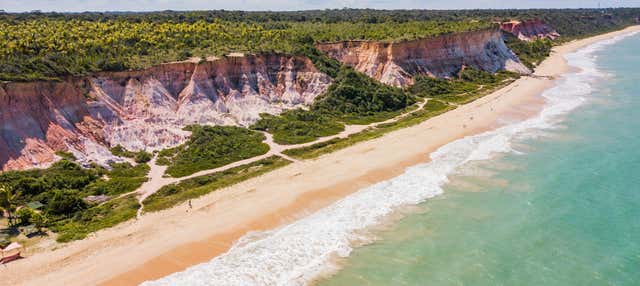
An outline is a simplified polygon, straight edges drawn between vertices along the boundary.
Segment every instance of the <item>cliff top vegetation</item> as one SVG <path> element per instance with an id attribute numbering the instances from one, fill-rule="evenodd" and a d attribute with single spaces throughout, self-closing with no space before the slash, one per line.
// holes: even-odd
<path id="1" fill-rule="evenodd" d="M 294 54 L 305 54 L 314 52 L 309 47 L 314 43 L 347 40 L 369 40 L 392 41 L 418 39 L 448 33 L 491 28 L 496 27 L 494 23 L 511 19 L 528 19 L 537 18 L 545 20 L 567 38 L 580 37 L 632 24 L 640 13 L 640 9 L 581 10 L 480 10 L 454 11 L 341 9 L 288 12 L 201 11 L 185 12 L 168 11 L 144 13 L 6 13 L 0 14 L 0 80 L 21 81 L 56 79 L 71 75 L 83 75 L 99 71 L 116 71 L 145 68 L 160 63 L 214 55 L 219 56 L 234 52 L 258 53 L 271 52 Z"/>
<path id="2" fill-rule="evenodd" d="M 100 21 L 93 21 L 82 19 L 53 19 L 47 17 L 43 18 L 8 21 L 0 21 L 0 80 L 27 80 L 50 79 L 66 75 L 81 75 L 101 71 L 116 71 L 145 68 L 160 63 L 186 59 L 192 57 L 221 56 L 234 52 L 254 53 L 269 52 L 291 54 L 297 53 L 302 46 L 318 42 L 348 40 L 400 40 L 422 38 L 447 33 L 473 30 L 492 27 L 494 24 L 469 21 L 462 22 L 423 21 L 371 23 L 282 22 L 234 22 L 217 19 L 210 22 L 203 20 L 192 22 L 176 22 L 169 20 L 162 22 L 144 20 L 134 21 L 120 19 Z"/>

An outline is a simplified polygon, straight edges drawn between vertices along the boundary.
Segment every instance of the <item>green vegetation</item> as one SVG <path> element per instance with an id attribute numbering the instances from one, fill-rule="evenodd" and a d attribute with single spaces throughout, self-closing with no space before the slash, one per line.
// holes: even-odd
<path id="1" fill-rule="evenodd" d="M 110 148 L 110 151 L 113 155 L 123 157 L 129 158 L 133 158 L 136 154 L 136 152 L 129 151 L 124 148 L 124 147 L 120 145 L 113 146 L 115 147 Z"/>
<path id="2" fill-rule="evenodd" d="M 134 152 L 126 150 L 125 148 L 120 145 L 118 145 L 111 148 L 110 149 L 111 153 L 116 156 L 124 157 L 129 158 L 133 158 L 136 163 L 145 163 L 149 162 L 152 158 L 151 154 L 145 151 Z"/>
<path id="3" fill-rule="evenodd" d="M 287 165 L 291 162 L 278 156 L 272 156 L 255 162 L 212 174 L 185 180 L 179 183 L 165 186 L 151 196 L 144 200 L 144 211 L 151 212 L 166 209 L 188 200 L 193 199 L 217 190 L 260 175 Z"/>
<path id="4" fill-rule="evenodd" d="M 554 45 L 553 41 L 546 39 L 537 40 L 530 42 L 521 41 L 514 36 L 510 35 L 506 35 L 505 42 L 510 49 L 518 56 L 522 63 L 531 69 L 535 68 L 540 62 L 549 56 Z"/>
<path id="5" fill-rule="evenodd" d="M 333 78 L 337 77 L 341 69 L 342 65 L 340 62 L 321 52 L 314 46 L 315 42 L 312 37 L 308 36 L 300 38 L 298 45 L 300 46 L 294 52 L 294 54 L 304 55 L 311 60 L 316 68 L 320 71 L 328 75 Z"/>
<path id="6" fill-rule="evenodd" d="M 120 198 L 116 198 L 105 203 L 93 207 L 87 208 L 80 212 L 78 212 L 71 218 L 64 219 L 55 223 L 51 226 L 51 230 L 59 233 L 57 240 L 59 242 L 66 242 L 85 238 L 88 234 L 98 230 L 111 227 L 135 217 L 140 206 L 134 194 Z"/>
<path id="7" fill-rule="evenodd" d="M 0 185 L 0 211 L 6 212 L 8 215 L 8 221 L 10 227 L 14 224 L 13 218 L 14 220 L 13 215 L 16 211 L 17 207 L 17 201 L 20 195 L 21 194 L 17 192 L 10 188 L 5 185 Z"/>
<path id="8" fill-rule="evenodd" d="M 390 118 L 398 114 L 398 111 L 403 109 L 415 103 L 415 99 L 401 89 L 385 85 L 361 73 L 355 71 L 349 68 L 343 68 L 335 79 L 335 82 L 328 89 L 328 90 L 317 98 L 311 109 L 312 110 L 327 114 L 351 124 L 364 124 L 378 121 Z"/>
<path id="9" fill-rule="evenodd" d="M 139 153 L 138 151 L 134 157 L 134 161 L 139 164 L 145 163 L 149 162 L 152 158 L 152 155 L 149 153 L 145 151 L 140 151 Z"/>
<path id="10" fill-rule="evenodd" d="M 112 170 L 105 175 L 110 179 L 106 180 L 97 180 L 86 186 L 86 191 L 92 195 L 105 195 L 112 196 L 130 192 L 140 187 L 143 183 L 147 181 L 147 177 L 146 176 L 149 171 L 149 166 L 146 164 L 139 164 L 133 167 L 128 163 L 117 163 L 112 165 Z"/>
<path id="11" fill-rule="evenodd" d="M 121 145 L 117 145 L 114 147 L 110 147 L 112 148 L 108 150 L 111 151 L 111 154 L 122 157 L 128 158 L 132 158 L 137 154 L 134 152 L 132 152 L 126 149 Z"/>
<path id="12" fill-rule="evenodd" d="M 56 79 L 69 75 L 80 75 L 100 71 L 114 71 L 145 68 L 159 63 L 185 59 L 192 56 L 223 55 L 233 52 L 259 53 L 264 52 L 294 53 L 307 55 L 312 58 L 319 56 L 308 46 L 316 42 L 327 42 L 345 40 L 370 40 L 393 41 L 409 40 L 449 33 L 491 28 L 496 28 L 495 22 L 516 19 L 522 20 L 540 18 L 556 28 L 564 40 L 582 37 L 617 29 L 633 24 L 640 10 L 630 9 L 532 10 L 475 10 L 453 11 L 405 10 L 363 10 L 353 9 L 281 12 L 206 11 L 177 12 L 169 11 L 145 13 L 87 13 L 71 14 L 47 13 L 0 14 L 0 80 L 14 80 L 25 81 L 41 79 Z M 335 66 L 319 65 L 322 71 L 329 70 L 328 74 L 334 77 Z"/>
<path id="13" fill-rule="evenodd" d="M 133 195 L 117 198 L 118 195 L 134 191 L 145 181 L 149 168 L 146 164 L 140 164 L 134 167 L 127 163 L 112 164 L 111 171 L 100 167 L 83 168 L 73 162 L 64 159 L 53 164 L 50 168 L 21 171 L 11 171 L 0 174 L 0 207 L 11 210 L 10 221 L 14 222 L 17 216 L 17 225 L 26 225 L 33 224 L 39 228 L 48 228 L 59 234 L 58 241 L 66 241 L 83 238 L 89 233 L 103 228 L 112 226 L 134 216 L 137 203 Z M 38 205 L 42 203 L 42 210 L 38 211 L 27 208 L 27 205 Z M 103 199 L 99 201 L 88 200 L 89 196 L 98 196 L 104 195 Z"/>
<path id="14" fill-rule="evenodd" d="M 309 109 L 288 111 L 278 116 L 266 115 L 251 128 L 272 133 L 275 141 L 281 144 L 298 144 L 344 131 L 344 124 L 365 124 L 386 120 L 414 107 L 418 98 L 430 100 L 423 108 L 390 123 L 381 124 L 345 138 L 339 138 L 301 148 L 286 150 L 284 154 L 301 159 L 312 158 L 419 123 L 476 99 L 512 81 L 517 75 L 503 72 L 492 74 L 468 68 L 451 80 L 417 76 L 414 85 L 404 90 L 384 85 L 335 61 L 314 48 L 315 43 L 348 40 L 404 41 L 455 32 L 496 28 L 496 21 L 542 19 L 556 29 L 564 41 L 619 29 L 634 23 L 640 9 L 522 10 L 476 10 L 454 11 L 340 9 L 290 12 L 251 12 L 229 11 L 130 13 L 94 13 L 60 14 L 27 13 L 21 14 L 0 13 L 0 81 L 55 80 L 102 71 L 116 71 L 144 68 L 164 62 L 214 55 L 223 56 L 231 52 L 296 54 L 307 56 L 319 70 L 331 76 L 335 81 Z M 70 152 L 57 152 L 64 159 L 45 170 L 12 171 L 0 173 L 0 208 L 8 213 L 11 227 L 33 225 L 39 229 L 46 228 L 58 233 L 58 242 L 84 238 L 90 233 L 135 217 L 139 204 L 132 192 L 145 182 L 149 167 L 145 164 L 112 164 L 110 170 L 96 166 L 81 169 Z M 157 164 L 168 165 L 167 174 L 180 177 L 268 153 L 262 133 L 237 127 L 189 126 L 193 136 L 183 145 L 159 152 Z M 274 156 L 214 174 L 194 178 L 166 186 L 145 200 L 145 211 L 157 211 L 263 174 L 291 163 L 283 158 Z M 526 43 L 507 36 L 507 44 L 530 68 L 548 56 L 554 42 L 543 40 Z M 146 152 L 131 152 L 119 145 L 110 150 L 116 155 L 134 159 L 138 163 L 148 162 L 152 156 Z"/>
<path id="15" fill-rule="evenodd" d="M 60 157 L 69 161 L 75 161 L 76 159 L 72 152 L 68 152 L 62 151 L 59 151 L 55 152 L 55 154 Z"/>
<path id="16" fill-rule="evenodd" d="M 441 79 L 424 76 L 416 76 L 414 84 L 406 90 L 419 98 L 426 98 L 430 99 L 421 109 L 390 123 L 380 124 L 345 138 L 338 138 L 304 147 L 286 150 L 283 153 L 292 157 L 302 159 L 314 158 L 352 145 L 356 143 L 376 138 L 395 130 L 417 124 L 435 116 L 455 108 L 455 105 L 468 103 L 488 93 L 513 81 L 519 75 L 508 72 L 500 72 L 493 74 L 471 68 L 467 68 L 459 73 L 458 78 L 452 79 Z M 348 105 L 337 99 L 327 104 L 321 101 L 312 107 L 320 111 L 333 105 L 340 106 L 356 106 L 353 110 L 358 110 L 358 104 Z M 379 112 L 372 112 L 371 115 L 385 114 L 382 108 L 370 108 Z M 407 102 L 415 102 L 412 97 L 406 96 Z M 383 99 L 391 96 L 382 96 L 382 102 L 395 102 Z M 336 115 L 345 114 L 337 108 Z M 358 115 L 358 112 L 345 113 Z M 370 99 L 362 103 L 374 101 Z M 366 108 L 364 114 L 369 114 Z M 337 94 L 337 98 L 344 98 Z M 402 105 L 389 105 L 397 107 Z M 345 118 L 344 115 L 337 118 Z M 401 93 L 392 93 L 398 95 Z"/>
<path id="17" fill-rule="evenodd" d="M 258 53 L 263 52 L 293 53 L 300 49 L 300 43 L 306 39 L 313 41 L 330 41 L 360 39 L 393 40 L 411 39 L 452 32 L 486 28 L 494 24 L 468 21 L 462 22 L 441 22 L 433 21 L 411 22 L 363 23 L 289 22 L 269 22 L 263 23 L 230 21 L 215 19 L 209 22 L 203 20 L 191 21 L 152 21 L 143 18 L 135 21 L 121 19 L 103 20 L 93 19 L 89 20 L 69 15 L 65 17 L 30 17 L 18 20 L 10 15 L 0 16 L 0 80 L 27 81 L 41 79 L 53 79 L 68 75 L 80 75 L 100 71 L 116 71 L 145 68 L 160 63 L 186 59 L 192 56 L 216 55 L 222 56 L 232 52 Z"/>
<path id="18" fill-rule="evenodd" d="M 420 97 L 427 97 L 440 99 L 450 103 L 463 104 L 470 102 L 486 94 L 487 90 L 492 90 L 509 82 L 520 76 L 510 72 L 499 72 L 494 74 L 470 68 L 467 68 L 459 74 L 458 78 L 452 79 L 441 79 L 424 76 L 415 76 L 414 83 L 408 90 Z"/>
<path id="19" fill-rule="evenodd" d="M 258 132 L 239 127 L 223 126 L 188 126 L 185 130 L 192 131 L 192 135 L 186 143 L 176 147 L 159 152 L 158 157 L 161 158 L 160 163 L 168 163 L 168 168 L 166 173 L 174 177 L 181 177 L 189 175 L 199 171 L 220 167 L 231 163 L 267 153 L 269 149 L 268 145 L 261 142 L 266 139 L 264 135 Z"/>
<path id="20" fill-rule="evenodd" d="M 393 117 L 415 103 L 415 98 L 401 89 L 382 84 L 363 74 L 348 68 L 342 68 L 337 74 L 335 81 L 326 92 L 319 96 L 309 110 L 296 110 L 286 112 L 278 116 L 268 115 L 263 115 L 261 119 L 251 127 L 257 130 L 266 131 L 273 134 L 275 142 L 281 144 L 296 144 L 310 142 L 320 137 L 334 135 L 344 130 L 344 126 L 342 122 L 350 124 L 366 124 L 385 120 Z"/>
<path id="21" fill-rule="evenodd" d="M 419 75 L 414 78 L 414 84 L 408 89 L 413 93 L 420 97 L 443 97 L 451 95 L 457 95 L 472 92 L 478 88 L 476 84 L 470 82 L 458 80 L 452 80 L 435 78 L 427 76 Z"/>
<path id="22" fill-rule="evenodd" d="M 274 141 L 279 144 L 296 144 L 309 142 L 313 141 L 317 138 L 336 134 L 344 130 L 344 125 L 335 121 L 335 119 L 319 112 L 307 111 L 298 109 L 285 112 L 278 116 L 266 114 L 261 115 L 261 119 L 250 128 L 257 130 L 266 131 L 273 134 Z"/>
<path id="23" fill-rule="evenodd" d="M 418 124 L 430 118 L 438 115 L 455 108 L 455 106 L 448 105 L 447 103 L 437 100 L 430 100 L 423 108 L 404 117 L 392 123 L 381 124 L 373 128 L 369 128 L 359 133 L 353 134 L 346 138 L 337 138 L 304 147 L 286 150 L 282 152 L 289 156 L 300 159 L 308 159 L 315 158 L 328 153 L 351 146 L 357 143 L 373 139 L 380 137 L 389 132 Z"/>

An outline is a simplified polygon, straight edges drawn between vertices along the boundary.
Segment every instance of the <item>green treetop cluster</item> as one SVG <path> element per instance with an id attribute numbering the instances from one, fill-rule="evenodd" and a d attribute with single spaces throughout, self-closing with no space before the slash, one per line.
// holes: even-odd
<path id="1" fill-rule="evenodd" d="M 514 19 L 524 20 L 536 18 L 542 19 L 558 30 L 564 39 L 572 39 L 612 30 L 636 23 L 640 9 L 622 9 L 530 10 L 475 10 L 453 11 L 348 9 L 283 12 L 204 11 L 175 12 L 171 11 L 143 13 L 0 13 L 0 80 L 22 81 L 56 79 L 70 75 L 83 75 L 99 71 L 115 71 L 145 68 L 159 63 L 181 60 L 194 56 L 219 56 L 234 52 L 258 53 L 270 52 L 304 54 L 313 56 L 314 52 L 309 46 L 317 42 L 328 42 L 346 40 L 367 40 L 396 41 L 416 39 L 449 33 L 491 28 L 496 28 L 498 22 Z"/>
<path id="2" fill-rule="evenodd" d="M 134 191 L 146 181 L 149 166 L 145 164 L 140 164 L 133 166 L 128 163 L 112 163 L 110 170 L 96 166 L 83 168 L 74 162 L 64 159 L 55 163 L 47 169 L 37 169 L 21 171 L 8 171 L 0 174 L 0 207 L 9 213 L 9 223 L 13 226 L 23 226 L 32 224 L 39 228 L 47 228 L 59 234 L 58 241 L 66 241 L 83 238 L 89 233 L 102 228 L 109 227 L 135 216 L 138 206 L 137 200 L 134 195 L 120 196 L 126 193 Z M 93 196 L 99 196 L 104 198 L 96 201 L 89 200 Z M 38 209 L 32 209 L 30 205 L 38 205 Z"/>
<path id="3" fill-rule="evenodd" d="M 232 22 L 217 19 L 211 22 L 201 20 L 193 23 L 168 21 L 164 22 L 110 20 L 104 21 L 91 21 L 79 19 L 56 19 L 42 18 L 19 21 L 4 21 L 0 19 L 0 80 L 26 80 L 53 79 L 66 75 L 82 75 L 99 71 L 116 71 L 145 68 L 160 63 L 186 59 L 192 56 L 221 56 L 233 52 L 259 53 L 270 52 L 291 54 L 300 50 L 308 42 L 370 39 L 375 40 L 400 40 L 420 38 L 439 34 L 491 27 L 490 23 L 468 22 L 396 22 L 375 24 L 361 23 L 286 22 L 268 23 Z"/>

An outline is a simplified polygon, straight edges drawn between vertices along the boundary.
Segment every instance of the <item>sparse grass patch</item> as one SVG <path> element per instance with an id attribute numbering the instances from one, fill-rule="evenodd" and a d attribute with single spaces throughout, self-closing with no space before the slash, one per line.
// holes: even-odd
<path id="1" fill-rule="evenodd" d="M 54 153 L 56 154 L 56 155 L 66 160 L 71 161 L 75 161 L 76 159 L 76 157 L 72 154 L 74 153 L 62 151 L 58 151 Z"/>
<path id="2" fill-rule="evenodd" d="M 158 211 L 169 208 L 185 201 L 196 198 L 209 193 L 261 175 L 276 169 L 290 164 L 291 162 L 278 156 L 272 156 L 255 162 L 212 174 L 188 179 L 176 184 L 167 185 L 163 187 L 157 192 L 145 199 L 143 203 L 145 212 L 151 212 Z"/>
<path id="3" fill-rule="evenodd" d="M 111 227 L 135 217 L 138 209 L 140 206 L 134 194 L 111 200 L 101 205 L 92 207 L 68 219 L 57 222 L 51 229 L 58 233 L 57 242 L 68 242 L 73 240 L 84 239 L 88 234 L 98 230 Z"/>

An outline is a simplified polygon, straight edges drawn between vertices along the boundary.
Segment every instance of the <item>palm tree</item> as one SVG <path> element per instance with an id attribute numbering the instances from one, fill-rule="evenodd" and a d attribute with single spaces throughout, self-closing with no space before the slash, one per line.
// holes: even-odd
<path id="1" fill-rule="evenodd" d="M 8 215 L 9 222 L 9 226 L 13 226 L 13 213 L 16 210 L 17 206 L 15 202 L 21 194 L 18 192 L 13 192 L 11 188 L 5 185 L 0 185 L 0 210 L 4 210 Z"/>

